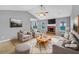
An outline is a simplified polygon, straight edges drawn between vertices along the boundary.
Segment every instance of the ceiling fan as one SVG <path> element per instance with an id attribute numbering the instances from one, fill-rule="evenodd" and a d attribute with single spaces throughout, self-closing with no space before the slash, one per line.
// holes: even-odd
<path id="1" fill-rule="evenodd" d="M 40 17 L 47 16 L 48 12 L 45 7 L 44 5 L 40 5 L 40 12 L 39 10 L 38 14 Z"/>

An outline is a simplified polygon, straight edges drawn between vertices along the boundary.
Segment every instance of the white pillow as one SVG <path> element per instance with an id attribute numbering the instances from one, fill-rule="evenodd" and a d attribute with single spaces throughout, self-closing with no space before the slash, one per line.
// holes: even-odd
<path id="1" fill-rule="evenodd" d="M 68 33 L 65 33 L 64 36 L 67 40 L 68 37 Z"/>
<path id="2" fill-rule="evenodd" d="M 72 34 L 70 34 L 69 39 L 70 41 L 71 39 L 71 44 L 77 43 L 76 42 L 76 41 Z"/>
<path id="3" fill-rule="evenodd" d="M 76 44 L 76 42 L 77 41 L 73 40 L 72 39 L 71 44 Z"/>
<path id="4" fill-rule="evenodd" d="M 72 34 L 68 34 L 71 36 L 69 36 L 69 40 L 73 40 L 73 38 L 74 38 Z"/>
<path id="5" fill-rule="evenodd" d="M 65 47 L 76 48 L 77 48 L 77 44 L 65 44 Z"/>

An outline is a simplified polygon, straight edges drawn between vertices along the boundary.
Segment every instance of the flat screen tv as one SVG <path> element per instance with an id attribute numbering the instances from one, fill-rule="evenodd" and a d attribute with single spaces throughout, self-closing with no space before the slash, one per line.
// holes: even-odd
<path id="1" fill-rule="evenodd" d="M 48 22 L 48 24 L 55 24 L 56 23 L 56 19 L 49 19 Z"/>

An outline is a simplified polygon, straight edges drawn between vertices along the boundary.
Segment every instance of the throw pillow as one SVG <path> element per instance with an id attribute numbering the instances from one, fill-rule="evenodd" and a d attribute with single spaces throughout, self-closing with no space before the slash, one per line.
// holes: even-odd
<path id="1" fill-rule="evenodd" d="M 67 40 L 68 39 L 68 35 L 70 34 L 66 33 L 65 32 L 64 36 Z"/>
<path id="2" fill-rule="evenodd" d="M 71 44 L 77 44 L 77 43 L 74 39 L 73 41 L 72 39 Z"/>
<path id="3" fill-rule="evenodd" d="M 65 40 L 62 45 L 63 46 L 65 47 L 65 44 L 71 44 L 71 40 Z"/>
<path id="4" fill-rule="evenodd" d="M 71 39 L 71 44 L 77 43 L 76 42 L 76 41 L 73 35 L 71 33 L 69 39 L 70 41 Z"/>

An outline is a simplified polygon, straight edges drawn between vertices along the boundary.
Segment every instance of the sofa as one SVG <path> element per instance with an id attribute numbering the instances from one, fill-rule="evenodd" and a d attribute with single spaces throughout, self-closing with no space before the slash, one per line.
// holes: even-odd
<path id="1" fill-rule="evenodd" d="M 79 34 L 76 33 L 76 32 L 72 32 L 68 35 L 70 35 L 69 38 L 70 39 L 68 39 L 64 37 L 58 37 L 60 36 L 53 38 L 53 40 L 52 50 L 53 52 L 51 53 L 58 54 L 79 54 Z"/>
<path id="2" fill-rule="evenodd" d="M 79 52 L 71 49 L 69 48 L 64 48 L 56 45 L 52 45 L 52 53 L 55 54 L 79 54 Z"/>

